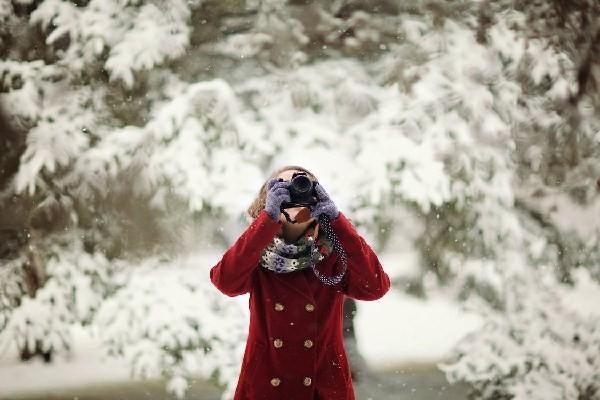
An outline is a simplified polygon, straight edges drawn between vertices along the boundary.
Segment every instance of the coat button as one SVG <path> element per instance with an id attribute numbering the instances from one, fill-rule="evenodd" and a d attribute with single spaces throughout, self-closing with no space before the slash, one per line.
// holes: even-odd
<path id="1" fill-rule="evenodd" d="M 304 347 L 309 348 L 311 348 L 313 345 L 313 341 L 309 339 L 308 339 L 304 341 Z"/>
<path id="2" fill-rule="evenodd" d="M 309 377 L 305 377 L 303 381 L 304 386 L 310 386 L 312 382 L 312 379 Z"/>
<path id="3" fill-rule="evenodd" d="M 308 302 L 305 306 L 306 311 L 310 312 L 314 311 L 315 308 L 313 304 L 309 303 Z"/>
<path id="4" fill-rule="evenodd" d="M 279 378 L 272 378 L 270 382 L 272 386 L 274 386 L 275 387 L 280 385 L 281 381 Z"/>
<path id="5" fill-rule="evenodd" d="M 275 339 L 273 342 L 274 347 L 277 348 L 281 348 L 283 345 L 283 341 L 280 339 Z"/>
<path id="6" fill-rule="evenodd" d="M 282 311 L 284 308 L 284 306 L 280 303 L 275 303 L 274 308 L 277 311 Z"/>

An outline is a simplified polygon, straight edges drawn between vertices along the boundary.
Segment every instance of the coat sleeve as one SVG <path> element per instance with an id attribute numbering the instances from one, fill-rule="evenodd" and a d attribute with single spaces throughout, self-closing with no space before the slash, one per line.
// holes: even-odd
<path id="1" fill-rule="evenodd" d="M 375 300 L 381 298 L 390 289 L 390 280 L 388 275 L 383 269 L 381 264 L 376 254 L 359 233 L 344 214 L 340 212 L 338 218 L 331 221 L 331 225 L 347 255 L 347 270 L 343 280 L 340 283 L 342 292 L 352 298 L 359 300 Z"/>
<path id="2" fill-rule="evenodd" d="M 250 291 L 252 283 L 252 276 L 259 264 L 260 256 L 263 250 L 272 240 L 282 225 L 281 221 L 274 221 L 263 209 L 236 241 L 233 245 L 228 248 L 218 263 L 210 269 L 210 278 L 213 284 L 223 293 L 231 297 L 247 293 Z"/>

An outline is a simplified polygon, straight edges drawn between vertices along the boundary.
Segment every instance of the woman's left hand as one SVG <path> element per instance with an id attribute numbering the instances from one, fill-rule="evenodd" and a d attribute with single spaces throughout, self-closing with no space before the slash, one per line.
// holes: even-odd
<path id="1" fill-rule="evenodd" d="M 329 196 L 320 183 L 316 183 L 315 188 L 317 196 L 318 201 L 316 205 L 312 209 L 310 214 L 311 218 L 318 219 L 321 214 L 327 215 L 331 221 L 335 219 L 339 216 L 339 210 Z"/>

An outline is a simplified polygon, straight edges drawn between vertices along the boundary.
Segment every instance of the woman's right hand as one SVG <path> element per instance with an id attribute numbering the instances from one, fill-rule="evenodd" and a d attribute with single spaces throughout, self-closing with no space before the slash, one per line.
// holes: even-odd
<path id="1" fill-rule="evenodd" d="M 272 178 L 267 184 L 267 191 L 265 209 L 268 215 L 275 221 L 279 221 L 281 204 L 285 201 L 291 201 L 289 191 L 290 181 L 278 180 L 282 178 Z"/>

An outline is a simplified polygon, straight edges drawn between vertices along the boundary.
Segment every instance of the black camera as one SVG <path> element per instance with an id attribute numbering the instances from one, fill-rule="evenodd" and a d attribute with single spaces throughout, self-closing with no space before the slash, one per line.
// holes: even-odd
<path id="1" fill-rule="evenodd" d="M 290 197 L 290 202 L 284 201 L 281 205 L 281 211 L 285 213 L 287 220 L 287 213 L 283 211 L 288 208 L 301 207 L 310 207 L 315 205 L 318 200 L 315 189 L 319 182 L 315 181 L 313 182 L 308 176 L 306 172 L 295 172 L 292 176 L 289 187 Z M 279 177 L 280 182 L 284 180 Z"/>

